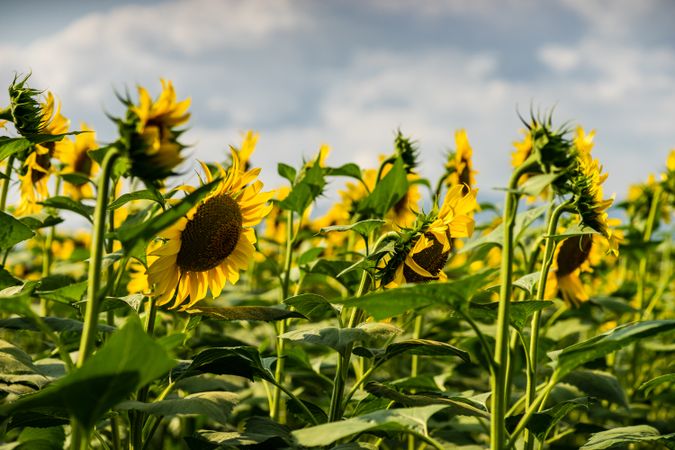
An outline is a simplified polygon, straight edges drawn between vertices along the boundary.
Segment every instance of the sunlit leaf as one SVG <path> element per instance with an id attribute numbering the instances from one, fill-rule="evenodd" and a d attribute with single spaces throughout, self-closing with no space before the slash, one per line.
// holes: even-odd
<path id="1" fill-rule="evenodd" d="M 656 428 L 646 425 L 635 425 L 637 426 L 618 427 L 593 434 L 589 440 L 579 450 L 598 450 L 610 448 L 620 445 L 635 443 L 653 443 L 649 445 L 652 445 L 659 442 L 667 442 L 671 443 L 675 442 L 675 433 L 662 436 Z"/>

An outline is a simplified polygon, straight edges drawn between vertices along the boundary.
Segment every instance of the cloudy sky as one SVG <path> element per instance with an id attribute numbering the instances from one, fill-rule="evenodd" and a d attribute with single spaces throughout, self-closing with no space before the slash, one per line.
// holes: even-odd
<path id="1" fill-rule="evenodd" d="M 465 127 L 472 142 L 481 195 L 493 199 L 502 196 L 491 188 L 507 183 L 511 148 L 521 126 L 516 111 L 527 115 L 531 104 L 544 110 L 556 105 L 556 122 L 572 121 L 597 130 L 595 153 L 609 173 L 606 191 L 623 198 L 628 185 L 663 167 L 667 152 L 675 146 L 675 3 L 671 0 L 472 0 L 343 0 L 339 1 L 279 0 L 188 0 L 183 1 L 79 0 L 51 1 L 9 0 L 2 4 L 0 55 L 0 86 L 8 86 L 15 72 L 33 71 L 32 86 L 53 90 L 63 103 L 63 112 L 76 124 L 84 120 L 94 126 L 102 140 L 114 139 L 114 128 L 103 112 L 123 113 L 112 92 L 141 84 L 157 95 L 160 76 L 173 80 L 179 98 L 191 96 L 193 117 L 185 140 L 193 145 L 192 158 L 221 161 L 228 144 L 239 144 L 243 130 L 254 129 L 262 135 L 252 163 L 263 168 L 262 178 L 269 186 L 279 185 L 276 162 L 296 164 L 327 142 L 333 149 L 328 161 L 332 166 L 352 161 L 374 166 L 379 153 L 389 153 L 396 128 L 420 141 L 424 175 L 434 178 L 440 173 L 444 151 L 453 146 L 453 130 Z M 192 176 L 192 162 L 187 162 L 185 180 Z M 8 101 L 3 88 L 0 105 Z"/>

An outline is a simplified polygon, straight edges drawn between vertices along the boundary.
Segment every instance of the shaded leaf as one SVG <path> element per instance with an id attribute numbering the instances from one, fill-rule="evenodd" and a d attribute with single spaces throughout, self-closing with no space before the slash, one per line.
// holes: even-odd
<path id="1" fill-rule="evenodd" d="M 543 190 L 551 184 L 559 177 L 564 173 L 560 172 L 558 173 L 542 174 L 530 177 L 521 185 L 519 186 L 518 190 L 521 194 L 535 197 L 539 195 Z"/>
<path id="2" fill-rule="evenodd" d="M 444 405 L 429 405 L 429 406 L 383 410 L 337 422 L 328 423 L 293 431 L 292 434 L 298 444 L 309 447 L 329 445 L 341 439 L 360 433 L 368 431 L 399 432 L 413 431 L 419 433 L 424 433 L 426 429 L 426 422 L 436 413 L 448 407 Z"/>
<path id="3" fill-rule="evenodd" d="M 312 318 L 319 318 L 324 316 L 327 314 L 337 314 L 336 309 L 321 295 L 307 293 L 287 298 L 284 303 L 294 308 L 305 316 Z"/>
<path id="4" fill-rule="evenodd" d="M 349 347 L 355 342 L 360 341 L 366 341 L 372 338 L 383 337 L 388 337 L 402 332 L 402 330 L 390 324 L 373 322 L 367 322 L 353 328 L 341 328 L 333 327 L 317 328 L 297 329 L 280 335 L 280 338 L 295 341 L 311 344 L 327 346 L 341 353 L 345 353 Z"/>
<path id="5" fill-rule="evenodd" d="M 512 302 L 509 307 L 510 315 L 510 324 L 515 328 L 520 330 L 527 324 L 529 319 L 534 313 L 554 304 L 552 301 L 540 300 L 531 300 L 527 301 Z M 497 320 L 499 302 L 493 302 L 489 303 L 471 303 L 469 307 L 469 313 L 475 319 L 492 321 Z"/>
<path id="6" fill-rule="evenodd" d="M 106 342 L 82 367 L 55 381 L 37 393 L 24 396 L 12 403 L 0 406 L 0 414 L 4 415 L 45 407 L 59 407 L 65 409 L 87 427 L 92 427 L 101 416 L 110 408 L 138 389 L 167 372 L 174 364 L 163 349 L 146 334 L 137 318 L 130 316 L 125 326 L 111 336 Z"/>
<path id="7" fill-rule="evenodd" d="M 405 353 L 416 355 L 431 356 L 457 356 L 466 362 L 470 362 L 470 358 L 469 353 L 465 351 L 446 343 L 427 339 L 410 339 L 390 344 L 380 353 L 375 353 L 371 351 L 369 354 L 363 352 L 364 348 L 360 354 L 358 349 L 354 349 L 354 353 L 360 356 L 375 357 L 375 364 L 382 364 L 388 360 Z"/>
<path id="8" fill-rule="evenodd" d="M 0 211 L 0 249 L 8 249 L 21 242 L 32 237 L 35 233 L 26 225 L 5 212 Z"/>
<path id="9" fill-rule="evenodd" d="M 647 425 L 638 425 L 634 426 L 619 427 L 593 434 L 589 440 L 579 450 L 600 450 L 614 447 L 618 445 L 633 443 L 658 442 L 672 442 L 675 438 L 675 433 L 663 436 L 662 437 L 657 429 Z"/>
<path id="10" fill-rule="evenodd" d="M 345 176 L 353 178 L 360 180 L 362 179 L 361 168 L 356 164 L 352 163 L 348 163 L 338 167 L 329 167 L 325 169 L 325 175 L 330 176 Z"/>
<path id="11" fill-rule="evenodd" d="M 639 390 L 645 391 L 645 395 L 649 395 L 650 392 L 658 386 L 665 383 L 671 383 L 675 382 L 675 373 L 670 373 L 672 374 L 667 374 L 659 376 L 648 381 L 639 386 Z"/>
<path id="12" fill-rule="evenodd" d="M 93 223 L 92 216 L 94 212 L 94 207 L 86 205 L 69 197 L 63 196 L 55 196 L 46 199 L 39 203 L 47 207 L 51 207 L 56 209 L 67 210 L 75 213 L 83 217 Z"/>
<path id="13" fill-rule="evenodd" d="M 47 327 L 53 331 L 58 332 L 81 332 L 83 328 L 83 322 L 73 319 L 57 317 L 43 317 L 42 320 Z M 16 317 L 7 319 L 0 319 L 0 328 L 16 330 L 42 331 L 33 318 Z M 97 324 L 98 330 L 102 332 L 113 332 L 115 328 L 105 324 Z"/>
<path id="14" fill-rule="evenodd" d="M 590 397 L 582 397 L 564 401 L 557 404 L 552 407 L 532 415 L 527 423 L 526 428 L 534 434 L 540 441 L 544 441 L 557 424 L 561 421 L 572 411 L 579 408 L 584 408 L 588 409 L 591 403 Z M 523 415 L 519 415 L 511 416 L 506 419 L 507 428 L 511 430 L 516 427 Z"/>
<path id="15" fill-rule="evenodd" d="M 82 282 L 74 283 L 57 289 L 46 291 L 39 290 L 35 293 L 40 297 L 49 300 L 67 304 L 71 304 L 75 302 L 81 301 L 87 290 L 88 284 L 87 280 Z"/>
<path id="16" fill-rule="evenodd" d="M 597 370 L 577 369 L 564 377 L 561 381 L 571 384 L 590 396 L 605 400 L 628 408 L 628 399 L 625 392 L 616 376 L 610 373 Z"/>
<path id="17" fill-rule="evenodd" d="M 584 341 L 559 350 L 547 353 L 552 360 L 549 364 L 555 369 L 558 380 L 577 367 L 587 362 L 598 358 L 640 340 L 675 329 L 675 320 L 653 320 L 626 324 L 617 327 L 607 332 Z"/>
<path id="18" fill-rule="evenodd" d="M 298 312 L 273 307 L 255 306 L 214 307 L 201 307 L 197 306 L 186 311 L 191 314 L 202 314 L 214 319 L 225 320 L 268 321 L 276 321 L 291 318 L 296 318 L 307 319 L 304 315 Z"/>
<path id="19" fill-rule="evenodd" d="M 199 353 L 182 373 L 180 377 L 185 377 L 196 374 L 203 373 L 211 373 L 219 375 L 233 375 L 243 377 L 252 381 L 257 378 L 273 382 L 274 378 L 268 369 L 264 367 L 258 351 L 255 347 L 245 346 L 239 346 L 237 347 L 217 347 L 207 349 Z"/>
<path id="20" fill-rule="evenodd" d="M 125 411 L 131 410 L 138 411 L 157 416 L 200 415 L 204 416 L 223 424 L 227 424 L 227 416 L 237 401 L 238 395 L 231 392 L 214 391 L 210 392 L 202 392 L 189 395 L 184 398 L 163 400 L 159 402 L 151 403 L 147 403 L 136 401 L 124 401 L 118 404 L 114 409 Z"/>
<path id="21" fill-rule="evenodd" d="M 119 208 L 132 201 L 139 200 L 148 200 L 153 201 L 157 203 L 164 208 L 165 202 L 164 198 L 158 190 L 154 189 L 147 189 L 128 193 L 122 195 L 118 198 L 111 202 L 108 206 L 108 210 L 114 210 Z"/>

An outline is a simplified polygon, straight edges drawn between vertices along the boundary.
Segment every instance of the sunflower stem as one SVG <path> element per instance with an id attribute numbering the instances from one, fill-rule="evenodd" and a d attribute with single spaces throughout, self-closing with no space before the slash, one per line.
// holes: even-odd
<path id="1" fill-rule="evenodd" d="M 279 323 L 278 329 L 276 347 L 277 358 L 275 372 L 274 376 L 275 384 L 272 395 L 272 399 L 270 407 L 270 419 L 281 422 L 280 414 L 281 410 L 281 386 L 283 382 L 285 361 L 283 356 L 285 345 L 285 341 L 280 336 L 285 333 L 287 324 L 285 319 Z M 287 227 L 286 244 L 284 266 L 284 277 L 282 281 L 282 303 L 288 296 L 290 281 L 290 275 L 293 257 L 293 243 L 295 238 L 293 231 L 293 211 L 287 210 Z"/>
<path id="2" fill-rule="evenodd" d="M 571 202 L 567 201 L 556 207 L 550 215 L 547 231 L 545 239 L 546 243 L 538 283 L 535 300 L 544 300 L 548 274 L 553 261 L 553 254 L 555 250 L 556 240 L 552 236 L 556 233 L 558 222 L 562 214 L 569 210 Z M 534 312 L 531 322 L 531 329 L 528 355 L 529 353 L 529 362 L 527 370 L 526 401 L 526 409 L 530 407 L 535 398 L 537 383 L 537 364 L 541 311 Z M 535 441 L 535 436 L 526 430 L 526 441 L 525 450 L 533 450 Z"/>
<path id="3" fill-rule="evenodd" d="M 99 300 L 99 293 L 101 281 L 101 271 L 109 187 L 110 175 L 115 162 L 120 155 L 119 151 L 114 147 L 107 152 L 101 165 L 101 172 L 98 184 L 98 197 L 94 215 L 94 222 L 91 251 L 89 265 L 87 301 L 84 322 L 77 363 L 77 368 L 82 367 L 93 350 L 98 322 Z M 77 420 L 73 420 L 73 449 L 87 448 L 89 433 Z"/>
<path id="4" fill-rule="evenodd" d="M 529 168 L 532 164 L 523 164 L 512 173 L 505 199 L 505 204 L 503 214 L 503 221 L 504 235 L 502 247 L 502 257 L 500 275 L 500 291 L 494 360 L 495 368 L 495 374 L 491 378 L 491 430 L 490 437 L 492 450 L 503 450 L 506 438 L 505 417 L 507 402 L 506 396 L 508 378 L 509 328 L 509 308 L 511 299 L 512 283 L 513 238 L 515 219 L 517 213 L 518 201 L 520 195 L 517 191 L 517 184 L 519 179 Z"/>
<path id="5" fill-rule="evenodd" d="M 48 231 L 43 244 L 42 278 L 48 277 L 50 275 L 53 256 L 52 250 L 52 246 L 56 230 L 56 226 L 51 226 Z M 43 317 L 48 315 L 49 311 L 47 300 L 43 298 L 40 301 L 40 310 Z M 55 195 L 59 196 L 61 185 L 61 177 L 56 177 Z"/>
<path id="6" fill-rule="evenodd" d="M 0 212 L 4 212 L 6 208 L 6 204 L 10 181 L 11 183 L 11 175 L 13 168 L 13 163 L 16 155 L 10 155 L 7 161 L 7 167 L 4 174 L 4 179 L 2 185 L 2 189 L 0 193 Z"/>

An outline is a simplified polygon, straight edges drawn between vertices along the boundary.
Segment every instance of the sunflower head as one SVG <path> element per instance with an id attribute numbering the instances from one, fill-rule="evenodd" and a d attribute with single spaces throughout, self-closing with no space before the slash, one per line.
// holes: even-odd
<path id="1" fill-rule="evenodd" d="M 582 268 L 587 265 L 590 257 L 593 245 L 593 239 L 592 235 L 581 235 L 565 239 L 559 246 L 556 252 L 554 270 L 556 283 L 552 284 L 552 289 L 557 288 L 564 300 L 571 305 L 577 307 L 583 302 L 588 300 L 588 296 L 581 282 L 579 275 Z"/>
<path id="2" fill-rule="evenodd" d="M 457 185 L 465 185 L 465 194 L 470 188 L 476 184 L 475 176 L 476 172 L 473 168 L 472 157 L 473 151 L 468 139 L 467 132 L 463 129 L 455 131 L 455 151 L 448 153 L 447 161 L 445 166 L 446 174 L 444 178 L 447 186 L 450 187 Z"/>
<path id="3" fill-rule="evenodd" d="M 210 289 L 212 297 L 218 297 L 227 281 L 233 284 L 239 280 L 239 271 L 247 268 L 255 253 L 254 245 L 256 238 L 252 227 L 259 223 L 270 211 L 272 205 L 266 205 L 274 193 L 261 193 L 262 183 L 256 179 L 260 169 L 243 171 L 236 153 L 232 154 L 233 165 L 228 169 L 217 166 L 217 174 L 221 179 L 216 188 L 203 200 L 196 205 L 182 218 L 159 235 L 158 240 L 163 244 L 148 253 L 149 268 L 148 277 L 159 306 L 174 301 L 173 306 L 185 310 L 204 298 Z M 207 183 L 215 180 L 212 172 L 206 165 L 202 164 Z"/>
<path id="4" fill-rule="evenodd" d="M 90 151 L 98 148 L 95 132 L 84 123 L 80 127 L 83 132 L 75 136 L 74 142 L 68 147 L 58 147 L 54 156 L 64 164 L 62 171 L 63 174 L 77 174 L 90 177 L 96 173 L 97 165 L 89 155 Z M 86 182 L 75 181 L 72 179 L 67 179 L 64 188 L 65 194 L 76 200 L 93 196 L 93 191 L 90 183 Z"/>
<path id="5" fill-rule="evenodd" d="M 417 142 L 408 137 L 404 136 L 400 129 L 396 133 L 394 144 L 395 152 L 394 157 L 400 157 L 404 164 L 405 169 L 408 174 L 414 173 L 419 163 L 418 159 L 419 155 L 419 146 Z"/>
<path id="6" fill-rule="evenodd" d="M 19 75 L 15 75 L 14 79 L 9 88 L 10 112 L 12 121 L 18 133 L 22 135 L 34 135 L 42 132 L 50 117 L 45 117 L 42 105 L 40 104 L 39 97 L 43 92 L 28 86 L 27 82 L 31 74 L 29 74 L 19 80 Z"/>
<path id="7" fill-rule="evenodd" d="M 476 190 L 472 190 L 467 193 L 463 193 L 463 186 L 459 185 L 449 189 L 440 208 L 427 215 L 419 214 L 413 228 L 403 230 L 394 244 L 393 250 L 380 261 L 378 275 L 384 285 L 391 287 L 408 283 L 447 279 L 443 270 L 447 262 L 453 247 L 453 239 L 457 238 L 468 237 L 473 233 L 474 220 L 471 214 L 476 208 Z"/>
<path id="8" fill-rule="evenodd" d="M 172 170 L 183 161 L 181 153 L 185 147 L 178 139 L 184 131 L 176 129 L 187 122 L 190 116 L 187 111 L 190 104 L 190 98 L 180 101 L 176 101 L 176 94 L 171 82 L 162 79 L 162 91 L 157 99 L 153 100 L 147 90 L 139 85 L 138 89 L 139 99 L 137 104 L 132 103 L 130 99 L 126 98 L 121 99 L 128 109 L 125 120 L 116 119 L 119 128 L 121 145 L 126 150 L 131 161 L 131 174 L 140 178 L 146 182 L 155 185 L 159 185 L 163 179 L 176 173 Z"/>

